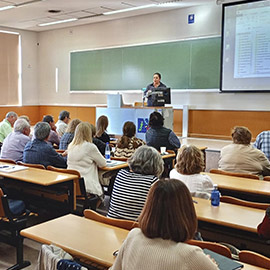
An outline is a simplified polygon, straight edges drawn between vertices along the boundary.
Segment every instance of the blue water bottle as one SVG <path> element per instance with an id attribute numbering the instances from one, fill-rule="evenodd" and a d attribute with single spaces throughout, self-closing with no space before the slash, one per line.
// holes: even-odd
<path id="1" fill-rule="evenodd" d="M 219 206 L 220 202 L 220 193 L 218 189 L 218 185 L 216 184 L 212 185 L 214 186 L 214 188 L 211 194 L 211 205 L 216 207 Z"/>
<path id="2" fill-rule="evenodd" d="M 110 149 L 108 141 L 106 144 L 105 151 L 105 158 L 108 163 L 110 160 Z"/>

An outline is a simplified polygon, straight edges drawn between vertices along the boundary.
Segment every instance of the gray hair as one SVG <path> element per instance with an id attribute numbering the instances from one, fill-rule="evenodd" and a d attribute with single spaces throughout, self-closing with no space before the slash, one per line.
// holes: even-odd
<path id="1" fill-rule="evenodd" d="M 34 134 L 35 138 L 40 140 L 44 140 L 49 136 L 51 128 L 49 124 L 46 122 L 38 122 L 34 127 Z"/>
<path id="2" fill-rule="evenodd" d="M 7 119 L 8 118 L 13 116 L 14 117 L 18 117 L 17 113 L 16 113 L 12 111 L 11 111 L 7 113 L 5 118 Z"/>
<path id="3" fill-rule="evenodd" d="M 23 132 L 25 128 L 30 128 L 30 124 L 24 119 L 20 118 L 16 120 L 14 124 L 14 130 L 15 132 L 19 132 L 23 133 Z"/>
<path id="4" fill-rule="evenodd" d="M 132 156 L 132 157 L 128 159 L 128 164 L 130 168 L 133 172 L 138 173 L 145 175 L 154 175 L 158 177 L 161 175 L 164 169 L 164 163 L 160 154 L 155 148 L 148 146 L 145 145 L 138 148 L 136 150 Z"/>

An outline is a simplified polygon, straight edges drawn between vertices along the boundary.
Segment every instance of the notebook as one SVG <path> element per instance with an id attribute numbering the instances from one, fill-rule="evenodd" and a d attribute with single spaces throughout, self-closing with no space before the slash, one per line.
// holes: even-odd
<path id="1" fill-rule="evenodd" d="M 234 270 L 243 268 L 243 264 L 240 263 L 232 259 L 230 259 L 226 257 L 212 251 L 207 249 L 203 249 L 204 253 L 210 255 L 210 257 L 214 259 L 218 265 L 219 269 L 222 270 Z"/>
<path id="2" fill-rule="evenodd" d="M 29 168 L 29 167 L 18 165 L 0 165 L 0 172 L 10 173 L 22 170 L 25 170 Z"/>
<path id="3" fill-rule="evenodd" d="M 106 161 L 106 166 L 108 167 L 112 167 L 122 164 L 127 163 L 123 161 L 113 160 L 109 160 L 111 161 Z"/>

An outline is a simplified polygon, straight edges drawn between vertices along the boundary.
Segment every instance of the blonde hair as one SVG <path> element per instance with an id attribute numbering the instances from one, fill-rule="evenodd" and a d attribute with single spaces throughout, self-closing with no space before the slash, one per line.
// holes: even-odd
<path id="1" fill-rule="evenodd" d="M 90 124 L 92 132 L 92 136 L 93 138 L 96 134 L 96 127 L 92 124 Z"/>
<path id="2" fill-rule="evenodd" d="M 103 115 L 99 117 L 97 121 L 96 126 L 97 131 L 96 133 L 96 137 L 101 137 L 102 135 L 106 130 L 108 126 L 108 120 L 107 116 Z"/>
<path id="3" fill-rule="evenodd" d="M 92 143 L 92 132 L 90 124 L 87 122 L 82 122 L 76 127 L 74 137 L 71 143 L 69 144 L 68 149 L 69 149 L 74 146 L 79 145 L 81 145 L 84 141 Z"/>
<path id="4" fill-rule="evenodd" d="M 69 133 L 74 133 L 77 126 L 77 125 L 81 123 L 81 120 L 77 119 L 74 119 L 68 124 L 66 132 Z"/>
<path id="5" fill-rule="evenodd" d="M 178 172 L 182 174 L 189 175 L 196 174 L 202 172 L 204 168 L 204 157 L 202 151 L 195 146 L 193 145 L 188 146 L 184 145 L 178 151 L 178 153 L 176 159 L 176 167 L 175 165 L 177 172 Z"/>

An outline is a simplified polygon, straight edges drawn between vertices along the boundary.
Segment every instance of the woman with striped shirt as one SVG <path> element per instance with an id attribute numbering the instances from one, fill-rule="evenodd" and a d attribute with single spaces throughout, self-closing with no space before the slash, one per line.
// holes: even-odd
<path id="1" fill-rule="evenodd" d="M 136 220 L 140 214 L 144 206 L 148 192 L 151 186 L 158 178 L 162 174 L 164 167 L 162 158 L 158 151 L 155 148 L 147 146 L 138 147 L 132 157 L 128 160 L 129 170 L 120 170 L 116 177 L 111 198 L 109 211 L 108 213 L 108 217 L 115 218 L 132 220 Z"/>

